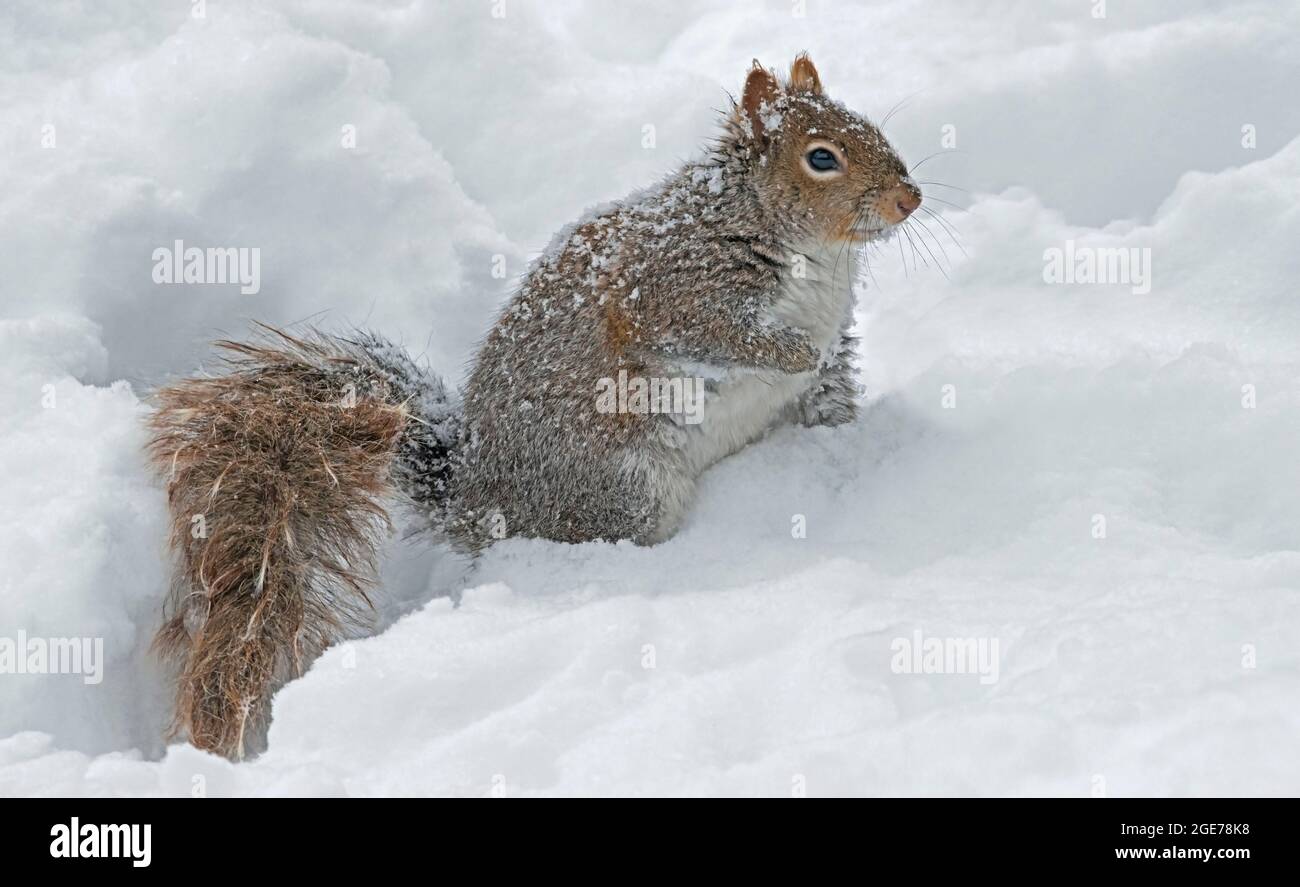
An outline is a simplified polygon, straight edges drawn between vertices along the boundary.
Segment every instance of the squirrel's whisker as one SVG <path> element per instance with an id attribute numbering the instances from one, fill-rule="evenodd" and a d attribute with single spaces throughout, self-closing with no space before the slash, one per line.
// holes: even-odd
<path id="1" fill-rule="evenodd" d="M 970 210 L 966 207 L 963 207 L 958 204 L 952 202 L 932 195 L 927 195 L 924 199 L 949 206 L 963 212 L 967 212 Z"/>
<path id="2" fill-rule="evenodd" d="M 943 265 L 934 254 L 925 240 L 921 232 L 925 228 L 922 225 L 922 229 L 917 229 L 917 237 L 925 251 L 928 253 L 938 269 L 944 275 L 946 279 L 950 279 L 948 274 Z M 910 217 L 905 225 L 910 228 L 913 220 Z"/>
<path id="3" fill-rule="evenodd" d="M 898 101 L 885 116 L 877 126 L 883 130 L 893 116 L 900 111 L 916 97 L 921 94 L 922 90 L 919 90 Z"/>
<path id="4" fill-rule="evenodd" d="M 918 255 L 915 244 L 905 225 L 900 225 L 898 229 L 907 241 L 913 257 L 912 270 L 919 270 L 919 266 Z"/>
<path id="5" fill-rule="evenodd" d="M 969 253 L 965 249 L 956 234 L 955 228 L 939 214 L 924 206 L 920 208 L 937 221 L 948 235 L 957 248 L 961 250 L 963 254 L 969 257 Z"/>
<path id="6" fill-rule="evenodd" d="M 939 247 L 940 251 L 944 258 L 948 263 L 950 270 L 952 267 L 952 262 L 940 240 L 922 219 L 917 218 L 917 221 L 921 228 L 934 239 L 935 244 Z"/>
<path id="7" fill-rule="evenodd" d="M 946 183 L 933 180 L 918 180 L 915 184 L 922 185 L 933 185 L 947 188 L 967 194 L 971 193 L 966 189 L 951 185 Z"/>
<path id="8" fill-rule="evenodd" d="M 917 170 L 925 163 L 933 158 L 947 154 L 956 153 L 967 153 L 959 149 L 945 149 L 933 153 L 924 158 L 909 169 L 909 175 Z"/>

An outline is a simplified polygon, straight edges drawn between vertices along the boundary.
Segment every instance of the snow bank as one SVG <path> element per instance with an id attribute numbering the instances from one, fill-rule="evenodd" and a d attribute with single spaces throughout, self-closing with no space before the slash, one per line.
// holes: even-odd
<path id="1" fill-rule="evenodd" d="M 136 20 L 173 22 L 174 28 L 134 51 L 67 62 L 66 76 L 44 91 L 20 92 L 11 80 L 2 121 L 13 142 L 14 159 L 0 168 L 0 226 L 7 248 L 0 255 L 6 314 L 24 316 L 57 308 L 84 314 L 101 326 L 111 375 L 151 383 L 168 373 L 190 371 L 216 332 L 241 333 L 250 317 L 280 325 L 309 319 L 334 329 L 369 323 L 455 374 L 493 314 L 507 281 L 492 277 L 493 256 L 519 257 L 483 208 L 465 196 L 448 164 L 403 108 L 389 97 L 390 73 L 383 62 L 332 39 L 313 36 L 257 4 L 209 4 L 207 19 L 141 9 L 92 20 L 98 31 L 82 40 L 101 41 L 108 30 L 129 31 Z M 178 240 L 197 247 L 258 248 L 261 256 L 261 290 L 253 296 L 226 285 L 168 286 L 153 282 L 154 250 Z M 28 5 L 16 12 L 24 31 L 52 14 Z M 84 30 L 80 9 L 69 9 L 48 28 L 55 33 L 69 18 Z M 21 84 L 28 72 L 5 72 Z"/>
<path id="2" fill-rule="evenodd" d="M 161 682 L 147 653 L 150 630 L 166 580 L 162 560 L 165 535 L 164 503 L 145 475 L 142 454 L 144 409 L 124 381 L 105 387 L 82 384 L 73 377 L 102 378 L 107 356 L 93 324 L 80 318 L 46 316 L 32 321 L 0 321 L 0 411 L 6 417 L 0 452 L 5 477 L 0 494 L 0 637 L 14 639 L 19 630 L 34 638 L 100 638 L 103 644 L 102 683 L 88 684 L 80 675 L 0 674 L 0 735 L 35 729 L 46 731 L 75 747 L 99 751 L 131 745 L 158 751 L 164 715 L 157 695 Z"/>
<path id="3" fill-rule="evenodd" d="M 1149 3 L 1095 20 L 1077 3 L 1007 5 L 999 16 L 958 3 L 809 4 L 806 18 L 734 4 L 507 3 L 504 20 L 475 5 L 299 0 L 268 14 L 240 1 L 209 5 L 206 21 L 141 2 L 91 14 L 44 3 L 17 3 L 0 33 L 0 110 L 15 161 L 0 168 L 0 408 L 0 636 L 102 637 L 105 677 L 0 675 L 0 794 L 1095 794 L 1296 794 L 1300 623 L 1299 390 L 1300 107 L 1285 99 L 1300 64 L 1295 11 L 1244 3 Z M 470 571 L 432 549 L 396 542 L 385 575 L 382 634 L 336 647 L 276 697 L 268 754 L 238 766 L 162 741 L 166 685 L 146 651 L 166 582 L 162 494 L 140 462 L 143 384 L 194 366 L 216 329 L 237 332 L 248 315 L 284 323 L 327 309 L 329 323 L 368 323 L 455 377 L 510 282 L 492 274 L 500 255 L 511 274 L 581 207 L 651 181 L 710 135 L 711 116 L 754 55 L 772 63 L 809 48 L 832 94 L 878 115 L 914 93 L 889 130 L 911 161 L 935 152 L 949 124 L 961 152 L 929 159 L 921 171 L 971 193 L 925 187 L 966 253 L 927 215 L 928 229 L 875 249 L 859 314 L 867 412 L 850 428 L 781 430 L 710 472 L 682 534 L 657 548 L 506 541 Z M 263 248 L 263 290 L 153 286 L 150 253 L 173 241 Z M 1149 249 L 1151 287 L 1046 283 L 1044 251 Z M 900 673 L 897 648 L 920 637 L 997 641 L 997 675 Z M 58 147 L 42 148 L 42 125 L 54 122 Z M 339 143 L 346 124 L 356 125 L 356 148 Z"/>

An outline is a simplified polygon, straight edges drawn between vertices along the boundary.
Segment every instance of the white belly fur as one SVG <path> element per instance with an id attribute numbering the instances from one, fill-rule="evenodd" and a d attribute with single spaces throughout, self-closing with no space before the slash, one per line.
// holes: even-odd
<path id="1" fill-rule="evenodd" d="M 683 426 L 681 453 L 697 473 L 748 444 L 774 426 L 817 378 L 817 373 L 784 374 L 779 372 L 715 368 L 714 377 L 718 379 L 717 390 L 706 395 L 698 425 Z M 803 279 L 793 273 L 798 264 L 792 260 L 787 266 L 782 293 L 772 310 L 774 321 L 807 331 L 815 348 L 821 349 L 824 363 L 835 353 L 842 331 L 850 321 L 855 262 L 855 248 L 823 250 L 808 246 Z"/>

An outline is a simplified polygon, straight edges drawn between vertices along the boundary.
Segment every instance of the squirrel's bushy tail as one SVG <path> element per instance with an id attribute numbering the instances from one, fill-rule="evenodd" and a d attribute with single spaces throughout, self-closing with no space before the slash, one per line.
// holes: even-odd
<path id="1" fill-rule="evenodd" d="M 224 342 L 226 373 L 183 381 L 157 391 L 158 410 L 151 417 L 151 460 L 168 485 L 172 544 L 178 560 L 171 598 L 154 646 L 178 666 L 174 730 L 199 747 L 236 758 L 262 745 L 272 691 L 287 679 L 297 676 L 324 648 L 369 620 L 369 589 L 376 575 L 376 545 L 391 526 L 386 504 L 404 494 L 435 524 L 442 509 L 455 451 L 459 413 L 440 381 L 417 368 L 402 350 L 366 333 L 348 341 L 316 334 L 299 339 L 268 328 L 255 343 Z"/>

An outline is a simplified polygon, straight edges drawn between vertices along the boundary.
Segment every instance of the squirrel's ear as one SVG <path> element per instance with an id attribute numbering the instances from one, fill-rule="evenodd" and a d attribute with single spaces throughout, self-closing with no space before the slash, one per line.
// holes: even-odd
<path id="1" fill-rule="evenodd" d="M 806 52 L 797 55 L 791 67 L 790 78 L 791 91 L 798 92 L 806 92 L 818 95 L 822 94 L 822 85 L 816 68 Z"/>
<path id="2" fill-rule="evenodd" d="M 766 137 L 762 116 L 762 106 L 773 106 L 779 98 L 780 85 L 773 73 L 760 65 L 755 59 L 744 86 L 741 105 L 755 136 L 761 140 Z"/>

